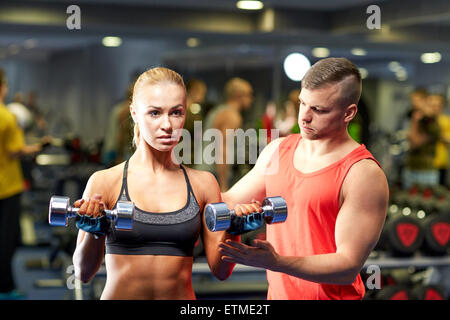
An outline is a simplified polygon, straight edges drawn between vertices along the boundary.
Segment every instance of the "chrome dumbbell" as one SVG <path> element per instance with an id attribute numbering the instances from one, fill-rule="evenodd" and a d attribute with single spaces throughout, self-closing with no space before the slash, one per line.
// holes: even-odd
<path id="1" fill-rule="evenodd" d="M 231 216 L 235 214 L 234 210 L 230 210 L 226 204 L 222 202 L 209 204 L 205 207 L 205 218 L 207 226 L 210 231 L 221 231 L 230 229 L 231 220 Z M 262 212 L 264 220 L 267 224 L 271 224 L 284 222 L 287 218 L 287 206 L 285 201 L 282 197 L 278 196 L 276 197 L 268 197 L 263 200 L 262 207 Z"/>
<path id="2" fill-rule="evenodd" d="M 62 226 L 67 227 L 69 219 L 75 217 L 79 209 L 71 206 L 69 197 L 59 196 L 53 196 L 50 200 L 48 221 L 51 226 Z M 115 229 L 120 230 L 130 230 L 133 228 L 134 206 L 133 202 L 123 201 L 117 201 L 117 208 L 113 210 L 103 210 L 106 217 L 114 222 Z"/>

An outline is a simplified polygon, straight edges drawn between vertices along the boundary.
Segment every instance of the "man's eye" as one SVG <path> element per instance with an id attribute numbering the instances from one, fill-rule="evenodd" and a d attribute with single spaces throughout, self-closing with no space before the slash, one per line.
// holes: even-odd
<path id="1" fill-rule="evenodd" d="M 314 107 L 311 108 L 311 109 L 316 112 L 319 113 L 323 113 L 323 110 L 319 110 L 318 108 Z"/>

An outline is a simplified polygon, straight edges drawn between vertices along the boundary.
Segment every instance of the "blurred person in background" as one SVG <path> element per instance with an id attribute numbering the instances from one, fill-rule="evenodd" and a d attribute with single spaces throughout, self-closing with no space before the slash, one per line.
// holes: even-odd
<path id="1" fill-rule="evenodd" d="M 21 195 L 24 189 L 24 180 L 20 161 L 20 157 L 37 153 L 42 149 L 43 144 L 49 142 L 45 139 L 40 143 L 29 145 L 25 143 L 23 130 L 21 128 L 15 115 L 5 106 L 4 101 L 8 91 L 7 79 L 4 71 L 0 68 L 0 276 L 0 299 L 15 299 L 24 296 L 16 290 L 12 267 L 12 262 L 15 251 L 20 242 L 20 225 L 19 221 L 21 210 Z"/>
<path id="2" fill-rule="evenodd" d="M 203 117 L 204 111 L 203 105 L 207 92 L 207 88 L 206 84 L 202 80 L 196 79 L 192 79 L 187 82 L 186 87 L 186 117 L 184 129 L 188 130 L 191 138 L 190 151 L 191 151 L 190 158 L 190 163 L 185 163 L 185 165 L 190 166 L 194 163 L 194 148 L 193 148 L 195 139 L 202 141 L 203 136 L 195 137 L 194 126 L 194 121 L 203 121 Z"/>
<path id="3" fill-rule="evenodd" d="M 129 109 L 132 93 L 134 83 L 131 83 L 127 88 L 125 99 L 114 106 L 110 115 L 102 151 L 102 163 L 108 167 L 109 167 L 122 162 L 130 157 L 132 151 L 130 147 L 132 139 L 132 121 L 129 113 Z"/>
<path id="4" fill-rule="evenodd" d="M 241 78 L 236 77 L 229 80 L 225 85 L 224 94 L 225 92 L 225 103 L 218 105 L 208 112 L 203 128 L 203 132 L 211 128 L 218 129 L 222 134 L 223 139 L 222 144 L 222 163 L 214 163 L 210 165 L 205 163 L 205 158 L 202 164 L 197 168 L 200 170 L 205 170 L 209 171 L 215 175 L 219 183 L 220 188 L 222 192 L 227 190 L 233 177 L 232 172 L 232 166 L 226 163 L 226 144 L 227 138 L 226 129 L 234 130 L 242 128 L 243 122 L 242 111 L 250 109 L 253 103 L 253 89 L 251 84 L 247 81 Z"/>
<path id="5" fill-rule="evenodd" d="M 440 138 L 440 130 L 434 109 L 430 104 L 428 99 L 428 95 L 424 95 L 423 91 L 416 90 L 411 95 L 412 108 L 410 125 L 408 131 L 407 138 L 410 146 L 406 156 L 406 165 L 403 174 L 403 188 L 408 189 L 417 184 L 424 185 L 437 185 L 439 182 L 439 173 L 434 166 L 434 161 L 436 149 L 436 145 Z"/>
<path id="6" fill-rule="evenodd" d="M 13 102 L 7 104 L 7 108 L 14 114 L 20 127 L 22 128 L 22 130 L 26 132 L 32 125 L 34 121 L 32 112 L 24 105 L 23 100 L 23 96 L 21 92 L 17 92 L 14 96 L 13 98 Z"/>
<path id="7" fill-rule="evenodd" d="M 443 95 L 437 94 L 430 94 L 427 100 L 436 117 L 440 130 L 440 137 L 436 144 L 436 152 L 434 160 L 434 166 L 439 172 L 439 184 L 447 186 L 447 171 L 449 167 L 449 152 L 448 148 L 450 143 L 450 116 L 444 113 L 445 103 L 445 99 Z"/>
<path id="8" fill-rule="evenodd" d="M 297 120 L 299 111 L 299 100 L 298 98 L 300 93 L 300 89 L 291 90 L 288 96 L 288 100 L 285 103 L 284 107 L 284 111 L 275 121 L 275 126 L 279 131 L 280 138 L 293 133 L 299 133 L 300 131 Z"/>

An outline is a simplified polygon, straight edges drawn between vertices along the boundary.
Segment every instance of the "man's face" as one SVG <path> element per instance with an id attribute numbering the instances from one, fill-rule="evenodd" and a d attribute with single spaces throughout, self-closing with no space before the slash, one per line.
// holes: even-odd
<path id="1" fill-rule="evenodd" d="M 246 84 L 242 86 L 242 90 L 240 93 L 240 98 L 241 104 L 244 110 L 245 110 L 249 109 L 252 105 L 253 101 L 253 90 L 251 86 Z"/>
<path id="2" fill-rule="evenodd" d="M 443 109 L 444 105 L 444 100 L 441 96 L 437 95 L 430 95 L 427 99 L 427 103 L 429 106 L 430 111 L 433 115 L 437 115 L 441 113 Z"/>
<path id="3" fill-rule="evenodd" d="M 311 140 L 315 140 L 329 137 L 342 130 L 346 130 L 347 121 L 344 121 L 346 108 L 344 108 L 337 103 L 339 97 L 341 93 L 341 89 L 339 84 L 333 84 L 320 88 L 311 90 L 303 88 L 299 96 L 300 104 L 298 121 L 301 131 L 302 137 Z"/>
<path id="4" fill-rule="evenodd" d="M 8 84 L 6 80 L 1 84 L 0 85 L 0 100 L 2 100 L 7 96 L 8 90 Z"/>
<path id="5" fill-rule="evenodd" d="M 415 109 L 422 110 L 425 104 L 426 104 L 427 96 L 419 92 L 413 92 L 410 97 L 412 106 Z"/>

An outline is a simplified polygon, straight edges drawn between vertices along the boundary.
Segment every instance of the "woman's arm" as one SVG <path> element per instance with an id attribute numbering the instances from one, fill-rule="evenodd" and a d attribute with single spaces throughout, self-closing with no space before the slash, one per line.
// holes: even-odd
<path id="1" fill-rule="evenodd" d="M 74 270 L 76 278 L 80 279 L 84 284 L 90 281 L 99 269 L 103 261 L 105 250 L 105 236 L 97 238 L 92 234 L 79 229 L 76 248 L 73 255 Z M 102 181 L 103 181 L 101 172 L 96 172 L 90 177 L 83 195 L 83 199 L 75 202 L 74 206 L 79 208 L 79 214 L 86 214 L 94 217 L 100 214 L 100 213 L 105 206 L 100 195 L 103 194 Z"/>
<path id="2" fill-rule="evenodd" d="M 219 243 L 224 241 L 227 239 L 231 239 L 235 241 L 240 241 L 240 236 L 234 236 L 224 231 L 211 232 L 207 227 L 204 214 L 203 212 L 202 219 L 202 238 L 205 249 L 208 264 L 212 272 L 218 279 L 223 280 L 227 279 L 231 274 L 235 265 L 236 264 L 223 261 L 219 252 Z M 202 198 L 205 208 L 208 203 L 222 202 L 219 185 L 216 179 L 211 173 L 203 171 L 199 180 L 202 181 Z"/>

